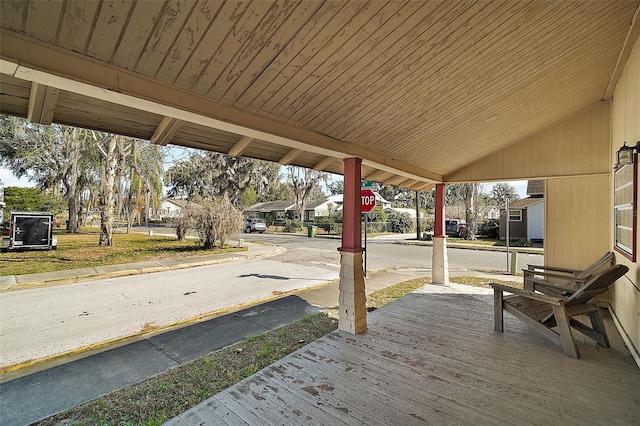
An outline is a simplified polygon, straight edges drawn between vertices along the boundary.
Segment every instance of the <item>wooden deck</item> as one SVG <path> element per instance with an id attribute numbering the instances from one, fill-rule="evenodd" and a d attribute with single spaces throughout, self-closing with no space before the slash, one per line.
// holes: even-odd
<path id="1" fill-rule="evenodd" d="M 533 333 L 527 326 L 505 312 L 505 333 L 493 331 L 492 295 L 455 293 L 455 286 L 428 286 L 369 314 L 369 332 L 356 336 L 335 332 L 305 347 L 170 421 L 174 425 L 299 424 L 403 424 L 519 424 L 567 424 L 640 425 L 640 372 L 607 314 L 606 324 L 612 343 L 612 349 L 599 348 L 588 339 L 578 341 L 581 359 L 575 360 L 564 356 L 560 347 Z"/>

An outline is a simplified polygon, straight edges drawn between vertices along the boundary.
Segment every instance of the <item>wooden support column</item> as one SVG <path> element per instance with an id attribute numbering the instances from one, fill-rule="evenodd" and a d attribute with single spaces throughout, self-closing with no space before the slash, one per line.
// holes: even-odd
<path id="1" fill-rule="evenodd" d="M 360 194 L 361 166 L 362 160 L 358 158 L 344 158 L 343 226 L 342 233 L 342 246 L 338 249 L 341 253 L 340 268 L 339 299 L 339 329 L 352 334 L 364 333 L 367 329 L 366 316 L 366 306 L 365 283 L 363 272 L 363 252 L 361 238 L 361 203 Z"/>
<path id="2" fill-rule="evenodd" d="M 446 242 L 445 216 L 445 184 L 436 184 L 435 205 L 435 218 L 433 244 L 432 271 L 432 283 L 441 284 L 448 284 L 449 280 L 448 261 Z"/>

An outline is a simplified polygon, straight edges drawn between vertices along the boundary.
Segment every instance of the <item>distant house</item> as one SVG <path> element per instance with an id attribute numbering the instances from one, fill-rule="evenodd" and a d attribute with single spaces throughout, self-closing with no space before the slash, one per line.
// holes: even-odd
<path id="1" fill-rule="evenodd" d="M 269 224 L 281 225 L 285 219 L 299 219 L 299 217 L 294 200 L 279 200 L 274 201 L 259 203 L 248 207 L 244 209 L 245 216 L 262 218 Z M 324 217 L 336 214 L 341 214 L 343 203 L 343 194 L 336 194 L 328 197 L 322 200 L 311 200 L 306 204 L 303 221 L 306 223 L 313 223 L 320 217 Z M 384 209 L 391 207 L 391 203 L 383 198 L 376 192 L 376 205 Z"/>
<path id="2" fill-rule="evenodd" d="M 180 216 L 185 206 L 189 204 L 199 206 L 199 204 L 183 199 L 165 199 L 161 201 L 159 208 L 158 208 L 155 213 L 156 218 L 163 220 L 169 220 Z"/>
<path id="3" fill-rule="evenodd" d="M 509 239 L 525 239 L 531 241 L 544 241 L 544 180 L 529 180 L 527 188 L 527 198 L 509 204 Z M 506 239 L 506 210 L 502 207 L 500 217 L 500 222 L 499 239 Z"/>
<path id="4" fill-rule="evenodd" d="M 485 205 L 481 206 L 478 206 L 478 222 L 482 222 L 486 220 L 495 220 L 499 219 L 501 210 L 498 206 L 492 205 Z M 454 219 L 461 219 L 466 220 L 466 213 L 464 205 L 456 205 L 454 206 L 446 206 L 446 214 L 447 218 Z"/>
<path id="5" fill-rule="evenodd" d="M 293 200 L 279 200 L 277 201 L 273 201 L 258 203 L 244 209 L 245 216 L 250 217 L 262 218 L 269 224 L 281 224 L 288 218 L 296 218 L 295 203 Z"/>

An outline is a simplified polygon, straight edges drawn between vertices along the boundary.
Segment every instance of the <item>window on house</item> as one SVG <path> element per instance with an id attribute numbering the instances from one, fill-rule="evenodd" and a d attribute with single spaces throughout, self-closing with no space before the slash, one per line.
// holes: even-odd
<path id="1" fill-rule="evenodd" d="M 276 221 L 284 221 L 285 216 L 284 211 L 277 211 L 275 217 L 276 215 Z"/>
<path id="2" fill-rule="evenodd" d="M 637 173 L 637 154 L 634 154 L 634 161 L 632 164 L 619 166 L 615 171 L 614 178 L 614 233 L 615 249 L 626 257 L 632 261 L 636 261 L 636 229 Z"/>
<path id="3" fill-rule="evenodd" d="M 510 208 L 509 213 L 509 221 L 522 221 L 522 210 L 511 210 Z"/>

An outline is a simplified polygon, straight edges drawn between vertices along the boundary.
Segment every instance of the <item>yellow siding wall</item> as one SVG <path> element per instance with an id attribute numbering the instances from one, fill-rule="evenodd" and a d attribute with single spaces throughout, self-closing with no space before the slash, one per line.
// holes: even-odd
<path id="1" fill-rule="evenodd" d="M 615 89 L 612 110 L 612 136 L 611 151 L 615 162 L 615 153 L 625 140 L 628 145 L 633 145 L 640 140 L 640 41 L 636 40 L 635 45 Z M 640 269 L 637 263 L 632 263 L 622 256 L 617 254 L 616 259 L 618 263 L 626 264 L 631 269 L 627 275 L 635 284 L 635 286 L 625 278 L 620 279 L 614 286 L 611 292 L 611 305 L 614 312 L 628 336 L 637 350 L 640 350 L 640 289 Z M 640 223 L 637 223 L 638 231 L 640 237 Z M 637 242 L 637 249 L 640 249 L 640 242 Z M 640 261 L 640 255 L 636 256 Z"/>
<path id="2" fill-rule="evenodd" d="M 545 264 L 576 269 L 583 269 L 611 249 L 612 243 L 612 223 L 610 193 L 611 189 L 610 176 L 598 176 L 587 177 L 547 179 L 545 189 Z"/>

